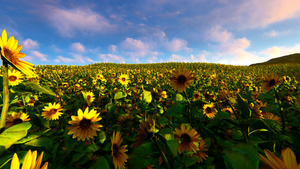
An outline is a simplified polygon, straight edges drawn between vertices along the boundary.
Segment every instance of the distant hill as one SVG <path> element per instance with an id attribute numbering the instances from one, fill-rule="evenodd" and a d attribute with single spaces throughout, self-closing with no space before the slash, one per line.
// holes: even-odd
<path id="1" fill-rule="evenodd" d="M 280 64 L 300 64 L 300 53 L 297 53 L 293 54 L 284 56 L 271 59 L 268 61 L 260 63 L 251 64 L 250 66 L 263 65 Z"/>

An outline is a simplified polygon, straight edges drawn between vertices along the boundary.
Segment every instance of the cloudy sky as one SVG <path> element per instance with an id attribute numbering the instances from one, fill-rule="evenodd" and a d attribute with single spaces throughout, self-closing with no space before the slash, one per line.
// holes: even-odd
<path id="1" fill-rule="evenodd" d="M 55 64 L 76 65 L 85 65 L 98 62 L 131 63 L 184 62 L 203 62 L 239 65 L 247 65 L 258 62 L 266 61 L 272 58 L 294 53 L 300 53 L 300 0 L 84 0 L 1 0 L 0 16 L 0 32 L 5 28 L 9 36 L 14 36 L 23 47 L 21 51 L 27 55 L 22 59 L 37 65 L 51 65 Z"/>

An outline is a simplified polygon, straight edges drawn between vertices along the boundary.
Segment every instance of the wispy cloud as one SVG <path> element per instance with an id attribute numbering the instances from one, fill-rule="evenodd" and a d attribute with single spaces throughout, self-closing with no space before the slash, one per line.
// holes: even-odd
<path id="1" fill-rule="evenodd" d="M 68 9 L 64 9 L 53 6 L 47 5 L 45 11 L 41 11 L 46 18 L 49 22 L 51 26 L 53 26 L 60 32 L 62 36 L 70 37 L 75 36 L 75 33 L 91 34 L 98 33 L 106 33 L 115 30 L 116 26 L 116 25 L 111 24 L 109 20 L 107 19 L 102 15 L 86 7 L 80 7 Z"/>
<path id="2" fill-rule="evenodd" d="M 167 49 L 172 52 L 177 52 L 183 50 L 185 47 L 186 49 L 187 43 L 187 41 L 182 39 L 174 38 L 170 41 L 166 41 L 164 44 Z"/>
<path id="3" fill-rule="evenodd" d="M 23 41 L 22 46 L 24 47 L 21 49 L 28 50 L 35 49 L 39 47 L 39 43 L 38 42 L 31 39 L 25 39 L 27 40 Z"/>
<path id="4" fill-rule="evenodd" d="M 84 45 L 78 42 L 76 43 L 72 43 L 71 45 L 71 49 L 77 52 L 81 52 L 81 53 L 86 51 L 86 50 L 84 46 Z"/>
<path id="5" fill-rule="evenodd" d="M 88 58 L 81 56 L 83 55 L 77 54 L 72 54 L 73 58 L 71 58 L 59 56 L 54 61 L 58 63 L 75 63 L 77 64 L 82 63 L 80 64 L 85 63 L 85 59 L 89 59 Z"/>
<path id="6" fill-rule="evenodd" d="M 103 62 L 108 62 L 121 63 L 125 63 L 125 59 L 122 57 L 117 55 L 111 54 L 100 54 L 99 57 L 100 61 Z"/>
<path id="7" fill-rule="evenodd" d="M 296 44 L 296 45 L 288 47 L 289 46 L 274 46 L 266 49 L 260 52 L 260 54 L 267 56 L 269 59 L 282 56 L 296 53 L 300 53 L 300 44 Z"/>

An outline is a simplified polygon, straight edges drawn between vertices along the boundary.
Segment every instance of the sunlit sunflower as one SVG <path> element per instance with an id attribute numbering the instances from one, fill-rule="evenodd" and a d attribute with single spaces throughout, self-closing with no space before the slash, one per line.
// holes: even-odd
<path id="1" fill-rule="evenodd" d="M 59 115 L 60 117 L 63 113 L 59 111 L 62 111 L 63 110 L 61 105 L 59 104 L 61 103 L 49 103 L 49 105 L 48 106 L 44 106 L 44 108 L 42 114 L 43 117 L 48 120 L 55 120 L 59 119 Z"/>
<path id="2" fill-rule="evenodd" d="M 94 100 L 95 99 L 94 94 L 95 93 L 89 91 L 87 92 L 82 92 L 82 94 L 88 105 L 90 106 L 90 105 Z"/>
<path id="3" fill-rule="evenodd" d="M 29 115 L 28 115 L 25 113 L 17 112 L 19 113 L 13 112 L 11 115 L 7 116 L 6 124 L 5 127 L 7 128 L 15 125 L 21 123 L 25 122 L 30 120 Z"/>
<path id="4" fill-rule="evenodd" d="M 271 89 L 280 83 L 281 83 L 282 80 L 277 76 L 279 75 L 272 74 L 269 76 L 265 77 L 265 79 L 262 85 L 262 89 L 265 91 L 267 91 Z"/>
<path id="5" fill-rule="evenodd" d="M 37 160 L 36 159 L 37 155 L 37 151 L 35 151 L 32 153 L 31 154 L 31 150 L 29 150 L 25 157 L 23 162 L 22 169 L 47 169 L 48 167 L 48 162 L 47 162 L 40 168 L 41 165 L 44 152 L 41 153 Z M 12 160 L 10 169 L 20 169 L 20 164 L 19 159 L 16 153 L 15 153 Z"/>
<path id="6" fill-rule="evenodd" d="M 70 135 L 73 134 L 73 138 L 77 138 L 78 142 L 80 140 L 85 141 L 85 139 L 93 138 L 93 137 L 97 135 L 96 131 L 100 131 L 99 127 L 103 127 L 103 125 L 97 124 L 93 124 L 96 122 L 101 120 L 102 118 L 103 117 L 98 117 L 100 113 L 97 113 L 93 108 L 89 113 L 89 107 L 87 107 L 84 112 L 80 109 L 78 111 L 78 116 L 71 116 L 72 120 L 72 121 L 67 122 L 72 125 L 67 129 L 71 130 L 67 133 Z"/>
<path id="7" fill-rule="evenodd" d="M 24 53 L 20 53 L 20 51 L 22 47 L 21 45 L 18 45 L 18 41 L 14 39 L 14 36 L 11 36 L 7 41 L 7 34 L 5 28 L 2 33 L 2 37 L 0 37 L 1 56 L 1 59 L 7 61 L 10 65 L 19 70 L 27 75 L 34 75 L 33 68 L 34 65 L 30 63 L 20 60 L 18 59 L 25 57 L 25 54 Z"/>
<path id="8" fill-rule="evenodd" d="M 197 151 L 198 149 L 199 151 L 198 145 L 200 141 L 198 138 L 200 136 L 195 129 L 191 129 L 190 131 L 190 124 L 186 129 L 183 123 L 181 126 L 181 129 L 175 128 L 174 134 L 174 138 L 179 142 L 178 151 L 180 155 L 183 151 L 192 151 L 196 153 Z"/>
<path id="9" fill-rule="evenodd" d="M 209 118 L 214 118 L 216 113 L 217 113 L 216 109 L 215 108 L 214 103 L 208 103 L 210 104 L 205 104 L 203 107 L 203 111 L 204 115 L 205 115 Z"/>
<path id="10" fill-rule="evenodd" d="M 121 136 L 120 131 L 115 132 L 117 133 L 113 132 L 113 135 L 111 139 L 111 149 L 112 153 L 111 154 L 113 158 L 113 163 L 115 167 L 115 169 L 124 169 L 125 167 L 125 163 L 129 157 L 128 156 L 125 152 L 129 151 L 126 149 L 127 145 L 120 146 L 122 142 L 123 138 L 121 138 Z"/>
<path id="11" fill-rule="evenodd" d="M 179 70 L 172 73 L 172 77 L 170 79 L 170 84 L 174 90 L 178 90 L 180 92 L 184 91 L 185 89 L 191 85 L 191 81 L 195 79 L 196 78 L 192 77 L 193 75 L 193 73 L 188 69 L 184 69 L 186 70 L 179 69 Z"/>
<path id="12" fill-rule="evenodd" d="M 130 77 L 126 74 L 121 74 L 118 79 L 118 80 L 121 84 L 126 86 L 130 81 L 129 78 Z"/>
<path id="13" fill-rule="evenodd" d="M 193 155 L 198 157 L 198 164 L 199 162 L 203 163 L 203 159 L 206 160 L 206 156 L 207 157 L 209 156 L 202 151 L 206 151 L 209 150 L 205 147 L 208 145 L 206 145 L 204 140 L 202 138 L 200 142 L 198 149 L 199 147 L 199 150 L 195 153 Z"/>
<path id="14" fill-rule="evenodd" d="M 21 73 L 22 72 L 17 71 L 13 69 L 14 70 L 9 70 L 8 73 L 9 85 L 14 86 L 15 86 L 21 83 L 22 82 L 24 77 L 23 76 Z"/>
<path id="15" fill-rule="evenodd" d="M 274 169 L 300 169 L 300 164 L 297 165 L 296 157 L 294 153 L 290 148 L 286 148 L 281 151 L 281 159 L 276 156 L 271 152 L 267 149 L 264 150 L 266 157 L 260 154 L 259 155 L 260 160 L 266 165 L 271 168 Z"/>

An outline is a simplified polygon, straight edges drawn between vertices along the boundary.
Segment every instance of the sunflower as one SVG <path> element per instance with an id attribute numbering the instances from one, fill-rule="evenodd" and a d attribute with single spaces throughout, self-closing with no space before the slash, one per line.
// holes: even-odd
<path id="1" fill-rule="evenodd" d="M 259 155 L 260 160 L 266 165 L 271 168 L 274 169 L 300 169 L 300 164 L 297 165 L 297 163 L 296 158 L 294 153 L 290 148 L 286 148 L 281 151 L 281 159 L 277 157 L 273 154 L 267 149 L 264 150 L 266 157 L 260 154 Z"/>
<path id="2" fill-rule="evenodd" d="M 195 79 L 196 78 L 192 77 L 193 75 L 193 74 L 190 70 L 186 69 L 185 70 L 179 69 L 179 70 L 172 73 L 172 77 L 170 79 L 170 84 L 174 90 L 178 90 L 180 92 L 184 91 L 185 89 L 191 85 L 191 81 Z"/>
<path id="3" fill-rule="evenodd" d="M 205 104 L 203 107 L 203 113 L 209 118 L 214 118 L 216 113 L 218 112 L 215 110 L 215 108 L 214 103 L 208 103 L 210 104 Z"/>
<path id="4" fill-rule="evenodd" d="M 127 145 L 120 146 L 122 142 L 123 138 L 121 138 L 121 136 L 120 131 L 115 132 L 117 133 L 113 132 L 113 135 L 111 139 L 111 149 L 112 153 L 111 154 L 113 158 L 113 163 L 116 169 L 124 169 L 125 167 L 125 162 L 127 162 L 128 156 L 125 152 L 129 151 L 126 149 Z"/>
<path id="5" fill-rule="evenodd" d="M 138 135 L 134 138 L 135 142 L 130 146 L 133 148 L 137 148 L 141 146 L 142 144 L 147 142 L 152 138 L 154 134 L 157 130 L 155 128 L 155 119 L 152 119 L 150 115 L 148 115 L 148 119 L 141 121 L 143 122 L 139 125 L 140 127 L 140 129 L 137 129 Z"/>
<path id="6" fill-rule="evenodd" d="M 60 114 L 64 114 L 61 112 L 59 112 L 63 110 L 61 105 L 59 104 L 61 103 L 49 103 L 49 105 L 48 106 L 44 106 L 43 113 L 42 111 L 42 116 L 48 120 L 56 120 L 60 118 L 58 117 L 62 115 Z"/>
<path id="7" fill-rule="evenodd" d="M 133 116 L 129 114 L 124 114 L 122 115 L 118 118 L 117 123 L 119 127 L 129 127 L 133 124 L 134 120 L 134 116 Z"/>
<path id="8" fill-rule="evenodd" d="M 14 70 L 9 70 L 8 73 L 9 85 L 14 86 L 15 86 L 21 83 L 22 82 L 24 77 L 23 76 L 21 73 L 21 72 Z"/>
<path id="9" fill-rule="evenodd" d="M 271 75 L 266 77 L 262 85 L 262 89 L 265 91 L 267 91 L 271 89 L 277 85 L 281 82 L 281 79 L 277 76 L 279 75 L 272 74 Z"/>
<path id="10" fill-rule="evenodd" d="M 18 41 L 14 39 L 14 36 L 11 36 L 7 41 L 7 34 L 5 28 L 2 33 L 2 37 L 0 37 L 1 56 L 1 59 L 6 61 L 12 66 L 18 70 L 26 74 L 27 75 L 34 75 L 33 68 L 34 65 L 30 63 L 20 60 L 18 59 L 25 57 L 25 54 L 24 53 L 20 53 L 20 51 L 22 47 L 21 45 L 18 45 Z"/>
<path id="11" fill-rule="evenodd" d="M 88 105 L 90 106 L 90 105 L 94 100 L 95 99 L 94 94 L 95 93 L 89 91 L 87 92 L 82 92 L 82 94 Z"/>
<path id="12" fill-rule="evenodd" d="M 121 74 L 118 79 L 118 80 L 121 84 L 126 86 L 130 81 L 129 78 L 130 77 L 126 74 Z"/>
<path id="13" fill-rule="evenodd" d="M 85 141 L 85 139 L 94 138 L 92 137 L 97 135 L 96 131 L 100 131 L 99 127 L 103 127 L 103 125 L 97 124 L 93 124 L 96 122 L 101 120 L 102 118 L 103 117 L 98 117 L 100 113 L 97 113 L 93 108 L 89 113 L 89 107 L 87 107 L 84 112 L 80 109 L 78 111 L 78 116 L 71 116 L 72 120 L 72 121 L 67 122 L 72 125 L 67 129 L 71 130 L 67 133 L 70 135 L 73 134 L 73 138 L 77 138 L 78 142 L 80 140 Z"/>
<path id="14" fill-rule="evenodd" d="M 195 129 L 191 129 L 190 131 L 190 124 L 186 129 L 183 123 L 181 126 L 181 129 L 175 128 L 174 134 L 174 138 L 179 142 L 178 151 L 180 155 L 183 151 L 192 151 L 196 153 L 197 150 L 199 150 L 198 146 L 194 144 L 197 144 L 201 141 L 197 138 L 200 136 Z"/>
<path id="15" fill-rule="evenodd" d="M 229 107 L 225 107 L 221 109 L 221 111 L 230 113 L 230 118 L 233 119 L 235 118 L 235 115 L 233 110 L 231 110 L 233 109 Z"/>
<path id="16" fill-rule="evenodd" d="M 195 153 L 193 155 L 198 157 L 198 164 L 199 162 L 203 163 L 203 159 L 206 160 L 206 156 L 207 157 L 209 156 L 202 151 L 206 151 L 209 150 L 205 147 L 208 145 L 206 145 L 204 140 L 202 138 L 200 142 L 198 149 L 199 147 L 199 150 Z"/>
<path id="17" fill-rule="evenodd" d="M 193 101 L 198 100 L 201 98 L 201 93 L 199 92 L 194 92 L 193 95 Z"/>
<path id="18" fill-rule="evenodd" d="M 17 112 L 19 113 L 13 112 L 11 115 L 7 116 L 6 124 L 5 127 L 8 128 L 17 124 L 25 122 L 30 120 L 29 115 L 28 115 L 25 113 Z"/>
<path id="19" fill-rule="evenodd" d="M 44 152 L 41 153 L 37 160 L 36 159 L 37 155 L 37 151 L 35 151 L 32 153 L 31 154 L 31 150 L 29 150 L 25 157 L 23 162 L 22 169 L 47 169 L 48 167 L 48 162 L 47 162 L 40 168 L 41 165 Z M 15 153 L 12 160 L 10 169 L 18 169 L 20 168 L 20 164 L 19 159 L 16 153 Z"/>

